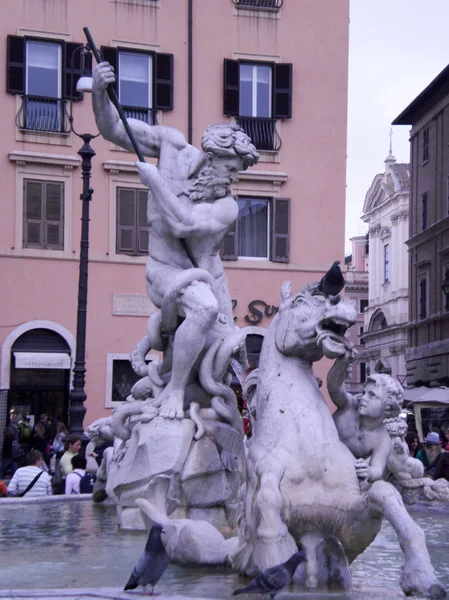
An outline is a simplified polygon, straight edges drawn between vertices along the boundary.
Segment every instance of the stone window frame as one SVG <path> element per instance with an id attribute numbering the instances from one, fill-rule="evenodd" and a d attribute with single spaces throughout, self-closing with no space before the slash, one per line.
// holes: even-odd
<path id="1" fill-rule="evenodd" d="M 130 353 L 108 353 L 106 356 L 106 363 L 105 396 L 105 408 L 111 409 L 122 405 L 126 403 L 126 401 L 122 402 L 112 402 L 113 365 L 114 360 L 129 360 L 130 356 Z M 146 360 L 152 361 L 160 358 L 157 353 L 150 353 L 146 356 Z"/>
<path id="2" fill-rule="evenodd" d="M 430 308 L 429 303 L 430 297 L 429 293 L 430 285 L 429 273 L 428 269 L 423 269 L 422 272 L 419 272 L 417 278 L 417 321 L 423 321 L 429 317 L 429 310 Z M 426 295 L 423 303 L 422 299 L 422 284 L 425 283 L 425 289 Z M 426 314 L 422 314 L 422 306 L 424 303 L 425 313 Z"/>
<path id="3" fill-rule="evenodd" d="M 113 262 L 144 265 L 148 259 L 148 255 L 134 256 L 123 254 L 118 254 L 116 250 L 116 232 L 117 210 L 117 189 L 123 187 L 148 190 L 141 182 L 134 162 L 112 160 L 108 160 L 103 163 L 104 170 L 109 173 L 109 231 L 108 252 L 105 259 Z"/>
<path id="4" fill-rule="evenodd" d="M 126 39 L 110 38 L 109 46 L 112 48 L 120 49 L 131 52 L 134 50 L 150 53 L 158 53 L 162 52 L 162 46 L 158 44 L 140 43 Z M 116 152 L 122 152 L 128 154 L 133 154 L 133 152 L 127 150 L 118 145 L 117 145 L 112 142 L 108 142 L 109 150 Z M 157 116 L 157 125 L 163 125 L 163 111 L 158 111 Z M 150 0 L 134 0 L 133 4 L 142 5 L 146 5 Z M 122 3 L 129 4 L 129 0 L 111 0 L 111 2 Z"/>
<path id="5" fill-rule="evenodd" d="M 72 132 L 49 132 L 34 130 L 23 130 L 16 126 L 15 129 L 15 137 L 16 141 L 62 146 L 72 146 Z M 63 42 L 72 42 L 72 35 L 70 34 L 59 32 L 36 30 L 25 28 L 17 28 L 16 35 L 23 37 L 39 38 Z M 22 104 L 22 99 L 20 95 L 16 95 L 16 115 L 19 112 Z"/>
<path id="6" fill-rule="evenodd" d="M 387 286 L 390 282 L 390 247 L 389 243 L 385 243 L 383 247 L 383 284 Z"/>
<path id="7" fill-rule="evenodd" d="M 422 133 L 423 133 L 422 140 L 422 165 L 426 164 L 429 160 L 429 148 L 430 134 L 430 130 L 429 126 L 425 126 L 427 127 L 424 127 Z"/>
<path id="8" fill-rule="evenodd" d="M 23 151 L 14 151 L 9 154 L 9 160 L 16 163 L 16 188 L 15 192 L 16 198 L 15 204 L 16 210 L 14 234 L 14 246 L 7 252 L 12 256 L 22 256 L 20 257 L 71 259 L 74 254 L 72 247 L 72 209 L 73 199 L 72 194 L 73 182 L 72 171 L 80 166 L 81 159 L 76 156 L 43 154 Z M 42 181 L 54 181 L 64 184 L 64 248 L 60 250 L 32 248 L 23 248 L 23 221 L 24 199 L 24 179 L 30 179 Z"/>
<path id="9" fill-rule="evenodd" d="M 232 52 L 231 60 L 243 61 L 249 63 L 281 63 L 281 56 L 276 54 L 277 55 L 262 54 L 252 53 Z M 260 156 L 259 163 L 281 163 L 281 149 L 274 151 L 258 150 Z M 278 135 L 282 140 L 282 120 L 278 119 L 276 122 L 276 127 Z M 237 117 L 231 117 L 231 123 L 237 123 Z M 242 13 L 246 10 L 234 8 L 237 13 Z M 250 15 L 254 16 L 254 11 L 249 11 Z M 276 13 L 268 13 L 271 15 Z"/>

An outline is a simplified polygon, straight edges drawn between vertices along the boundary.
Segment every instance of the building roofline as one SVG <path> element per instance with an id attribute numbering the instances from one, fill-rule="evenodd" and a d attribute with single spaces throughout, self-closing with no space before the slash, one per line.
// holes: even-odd
<path id="1" fill-rule="evenodd" d="M 449 82 L 449 65 L 447 65 L 431 82 L 396 118 L 392 121 L 392 125 L 412 125 L 413 116 L 435 93 L 443 84 Z"/>

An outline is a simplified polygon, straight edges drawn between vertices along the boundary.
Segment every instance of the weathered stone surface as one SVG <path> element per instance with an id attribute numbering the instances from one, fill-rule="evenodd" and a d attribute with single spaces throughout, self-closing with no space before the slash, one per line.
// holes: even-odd
<path id="1" fill-rule="evenodd" d="M 202 477 L 190 479 L 182 483 L 182 488 L 183 494 L 189 506 L 194 507 L 211 507 L 216 505 L 225 504 L 230 498 L 235 498 L 238 492 L 239 482 L 239 477 L 237 472 L 232 473 L 224 471 Z"/>
<path id="2" fill-rule="evenodd" d="M 224 470 L 216 445 L 206 437 L 204 437 L 193 443 L 191 450 L 188 456 L 181 474 L 180 479 L 181 482 L 185 481 L 193 477 L 204 476 Z"/>
<path id="3" fill-rule="evenodd" d="M 195 431 L 195 427 L 192 421 L 185 419 L 181 421 L 164 419 L 160 416 L 147 423 L 138 423 L 133 429 L 126 453 L 114 478 L 113 486 L 116 494 L 119 498 L 123 487 L 135 486 L 150 480 L 153 476 L 163 473 L 179 473 L 186 459 Z"/>

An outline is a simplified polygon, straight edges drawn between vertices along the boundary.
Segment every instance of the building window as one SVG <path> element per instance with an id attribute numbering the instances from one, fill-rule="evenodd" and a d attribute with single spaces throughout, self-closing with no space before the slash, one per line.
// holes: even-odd
<path id="1" fill-rule="evenodd" d="M 359 365 L 359 371 L 360 379 L 360 383 L 365 383 L 366 379 L 366 363 L 364 362 L 360 362 Z"/>
<path id="2" fill-rule="evenodd" d="M 446 216 L 449 215 L 449 175 L 447 176 L 446 185 Z"/>
<path id="3" fill-rule="evenodd" d="M 115 87 L 121 104 L 127 117 L 141 120 L 152 125 L 157 124 L 156 113 L 159 109 L 164 111 L 173 109 L 173 55 L 161 53 L 128 50 L 120 48 L 108 47 L 101 47 L 103 57 L 114 67 L 116 78 Z"/>
<path id="4" fill-rule="evenodd" d="M 422 230 L 423 230 L 427 229 L 428 225 L 428 195 L 429 194 L 426 193 L 422 194 L 421 202 L 422 214 Z"/>
<path id="5" fill-rule="evenodd" d="M 419 317 L 424 320 L 427 316 L 427 282 L 426 278 L 422 278 L 419 283 Z"/>
<path id="6" fill-rule="evenodd" d="M 385 243 L 384 248 L 384 283 L 388 283 L 389 281 L 389 245 Z"/>
<path id="7" fill-rule="evenodd" d="M 369 303 L 368 299 L 361 299 L 360 302 L 360 313 L 364 313 L 365 309 L 367 308 Z"/>
<path id="8" fill-rule="evenodd" d="M 363 339 L 364 327 L 360 327 L 359 330 L 359 341 L 360 345 L 365 345 L 365 340 Z"/>
<path id="9" fill-rule="evenodd" d="M 269 200 L 249 198 L 238 198 L 239 211 L 238 220 L 238 256 L 242 258 L 248 258 L 269 259 L 269 241 L 270 221 Z"/>
<path id="10" fill-rule="evenodd" d="M 127 397 L 131 394 L 131 390 L 134 385 L 141 377 L 134 372 L 129 359 L 122 360 L 114 359 L 113 361 L 112 382 L 111 399 L 112 403 L 122 402 L 126 401 Z"/>
<path id="11" fill-rule="evenodd" d="M 118 187 L 117 189 L 116 250 L 117 254 L 123 254 L 135 256 L 144 255 L 148 254 L 148 230 L 146 213 L 147 201 L 147 191 L 142 189 Z"/>
<path id="12" fill-rule="evenodd" d="M 23 248 L 35 248 L 59 250 L 63 250 L 64 244 L 64 183 L 24 179 L 24 193 Z"/>
<path id="13" fill-rule="evenodd" d="M 224 113 L 229 116 L 235 116 L 238 123 L 251 139 L 258 150 L 275 151 L 279 150 L 281 143 L 276 127 L 276 120 L 291 118 L 292 114 L 292 64 L 252 62 L 224 59 Z"/>
<path id="14" fill-rule="evenodd" d="M 256 117 L 271 118 L 271 100 L 272 68 L 270 65 L 260 64 L 250 64 L 242 63 L 240 67 L 239 96 L 239 116 L 244 117 Z"/>
<path id="15" fill-rule="evenodd" d="M 428 127 L 423 130 L 423 134 L 422 155 L 422 161 L 425 162 L 429 160 L 429 129 Z"/>
<path id="16" fill-rule="evenodd" d="M 16 119 L 18 127 L 22 129 L 50 132 L 68 132 L 66 113 L 65 100 L 71 100 L 76 101 L 82 99 L 82 94 L 76 91 L 76 82 L 81 74 L 82 47 L 80 44 L 38 39 L 30 39 L 18 36 L 7 36 L 7 92 L 14 94 L 20 94 L 22 98 L 22 104 Z"/>
<path id="17" fill-rule="evenodd" d="M 274 262 L 289 262 L 289 242 L 290 200 L 285 198 L 277 198 L 269 199 L 239 196 L 237 200 L 239 208 L 238 219 L 234 222 L 224 239 L 221 254 L 223 260 L 252 259 L 270 260 Z"/>

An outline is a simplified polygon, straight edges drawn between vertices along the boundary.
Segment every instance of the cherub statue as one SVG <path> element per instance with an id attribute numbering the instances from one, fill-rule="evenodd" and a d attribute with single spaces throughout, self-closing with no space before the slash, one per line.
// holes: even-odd
<path id="1" fill-rule="evenodd" d="M 424 467 L 422 462 L 410 456 L 408 445 L 405 441 L 405 437 L 408 429 L 407 422 L 398 416 L 397 418 L 386 421 L 385 426 L 392 440 L 392 448 L 387 463 L 387 467 L 390 473 L 399 481 L 422 478 L 424 475 Z"/>
<path id="2" fill-rule="evenodd" d="M 333 415 L 340 439 L 356 458 L 356 468 L 359 479 L 367 479 L 369 483 L 383 478 L 392 447 L 391 439 L 385 426 L 385 419 L 398 416 L 403 402 L 403 393 L 401 385 L 389 375 L 381 374 L 374 374 L 367 378 L 362 395 L 352 395 L 345 390 L 344 383 L 348 367 L 354 361 L 355 352 L 351 349 L 335 361 L 328 374 L 327 383 L 329 394 L 337 409 Z"/>

